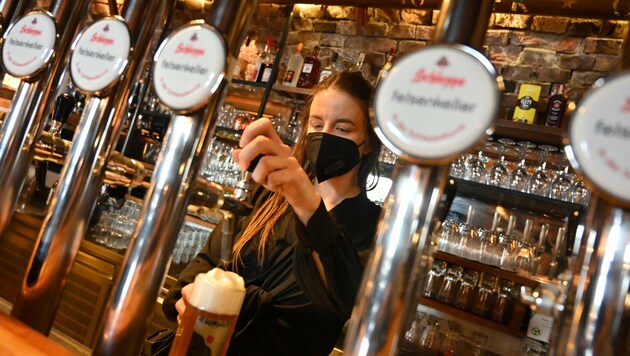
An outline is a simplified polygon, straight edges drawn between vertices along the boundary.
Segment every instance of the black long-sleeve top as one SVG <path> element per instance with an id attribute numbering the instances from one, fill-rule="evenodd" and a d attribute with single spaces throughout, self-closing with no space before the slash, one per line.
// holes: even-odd
<path id="1" fill-rule="evenodd" d="M 246 293 L 229 351 L 229 355 L 328 355 L 337 341 L 345 321 L 350 317 L 360 283 L 365 262 L 372 246 L 381 209 L 362 193 L 355 197 L 345 199 L 328 212 L 322 202 L 306 225 L 302 224 L 291 209 L 274 226 L 272 243 L 268 243 L 263 264 L 258 263 L 258 238 L 244 246 L 241 263 L 236 270 L 233 265 L 226 267 L 244 277 Z M 185 269 L 181 274 L 176 284 L 169 292 L 163 303 L 164 314 L 171 319 L 177 319 L 175 304 L 181 297 L 181 288 L 192 282 L 197 274 L 208 271 L 219 264 L 221 233 L 221 226 L 216 226 L 205 247 Z M 317 252 L 324 270 L 327 286 L 323 282 L 312 255 L 312 250 Z M 263 191 L 254 202 L 254 209 L 259 208 L 270 192 Z M 248 223 L 246 218 L 241 226 Z"/>

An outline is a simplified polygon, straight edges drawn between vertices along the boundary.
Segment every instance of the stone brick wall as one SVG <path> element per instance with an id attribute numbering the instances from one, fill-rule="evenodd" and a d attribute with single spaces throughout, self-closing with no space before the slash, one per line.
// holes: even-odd
<path id="1" fill-rule="evenodd" d="M 578 100 L 595 80 L 608 74 L 615 70 L 624 35 L 628 30 L 628 21 L 618 21 L 510 14 L 493 14 L 490 20 L 484 49 L 504 80 L 505 88 L 503 117 L 511 117 L 511 110 L 515 106 L 517 94 L 521 83 L 540 83 L 543 88 L 538 110 L 545 112 L 551 83 L 567 83 L 569 100 Z M 320 58 L 326 60 L 334 51 L 340 53 L 340 59 L 347 63 L 353 63 L 361 52 L 367 53 L 363 71 L 367 78 L 374 78 L 384 63 L 386 54 L 393 47 L 397 48 L 397 56 L 431 44 L 439 11 L 378 9 L 372 8 L 362 10 L 352 7 L 310 5 L 300 5 L 295 14 L 281 66 L 286 62 L 287 53 L 292 53 L 300 40 L 305 43 L 305 53 L 309 53 L 315 44 L 321 47 Z M 279 40 L 284 19 L 278 15 L 279 7 L 262 3 L 250 26 L 263 38 L 275 34 Z"/>

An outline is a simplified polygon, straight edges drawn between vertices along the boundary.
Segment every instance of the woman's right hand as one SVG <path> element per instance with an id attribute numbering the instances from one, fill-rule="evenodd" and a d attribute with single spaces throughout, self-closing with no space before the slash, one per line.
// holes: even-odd
<path id="1" fill-rule="evenodd" d="M 182 297 L 176 302 L 175 306 L 178 313 L 178 317 L 177 318 L 179 324 L 186 308 L 186 300 L 188 300 L 193 286 L 192 282 L 181 289 Z"/>

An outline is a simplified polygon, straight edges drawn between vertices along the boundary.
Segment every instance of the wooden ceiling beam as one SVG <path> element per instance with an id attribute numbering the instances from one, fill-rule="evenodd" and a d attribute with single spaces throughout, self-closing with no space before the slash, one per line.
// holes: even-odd
<path id="1" fill-rule="evenodd" d="M 513 4 L 518 4 L 510 0 L 502 0 L 496 3 L 494 12 L 503 13 L 513 13 L 533 15 L 541 15 L 571 17 L 613 19 L 622 20 L 630 18 L 630 0 L 523 0 L 527 13 L 519 6 L 513 12 Z M 325 5 L 390 8 L 403 8 L 433 10 L 441 8 L 442 0 L 309 0 L 300 1 L 290 0 L 259 0 L 259 3 L 270 3 L 282 5 L 301 3 Z"/>

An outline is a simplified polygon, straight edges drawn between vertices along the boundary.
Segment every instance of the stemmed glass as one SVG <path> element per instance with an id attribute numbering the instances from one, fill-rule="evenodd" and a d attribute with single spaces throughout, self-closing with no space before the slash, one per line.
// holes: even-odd
<path id="1" fill-rule="evenodd" d="M 483 160 L 483 152 L 479 151 L 477 155 L 472 154 L 468 154 L 466 160 L 465 171 L 463 176 L 463 180 L 464 179 L 477 182 L 481 181 L 484 176 L 485 172 L 485 166 Z"/>
<path id="2" fill-rule="evenodd" d="M 543 196 L 547 196 L 548 194 L 549 185 L 551 181 L 551 179 L 547 172 L 547 165 L 546 158 L 549 152 L 557 151 L 557 148 L 552 146 L 546 145 L 542 145 L 538 147 L 539 149 L 539 156 L 540 164 L 533 175 L 529 179 L 527 193 L 532 194 Z"/>
<path id="3" fill-rule="evenodd" d="M 568 173 L 569 169 L 566 159 L 563 155 L 561 161 L 562 166 L 561 169 L 552 181 L 549 190 L 549 198 L 561 200 L 566 201 L 571 201 L 571 192 L 573 180 L 573 176 Z"/>
<path id="4" fill-rule="evenodd" d="M 503 138 L 498 140 L 499 144 L 496 148 L 499 153 L 500 157 L 487 172 L 484 179 L 486 184 L 491 185 L 507 188 L 509 187 L 509 172 L 506 165 L 505 159 L 506 145 L 514 145 L 515 142 L 512 140 Z"/>
<path id="5" fill-rule="evenodd" d="M 517 143 L 517 148 L 516 148 L 519 153 L 519 162 L 516 168 L 510 173 L 509 184 L 510 189 L 523 192 L 527 192 L 527 188 L 529 179 L 530 178 L 528 168 L 526 164 L 526 157 L 527 153 L 537 146 L 531 142 L 525 141 L 521 141 Z"/>
<path id="6" fill-rule="evenodd" d="M 571 193 L 571 202 L 584 205 L 588 205 L 590 198 L 590 192 L 588 188 L 584 183 L 582 177 L 576 175 L 572 184 Z"/>
<path id="7" fill-rule="evenodd" d="M 457 160 L 452 161 L 451 165 L 450 166 L 450 175 L 457 178 L 463 178 L 466 171 L 466 159 L 465 155 L 461 155 Z"/>

